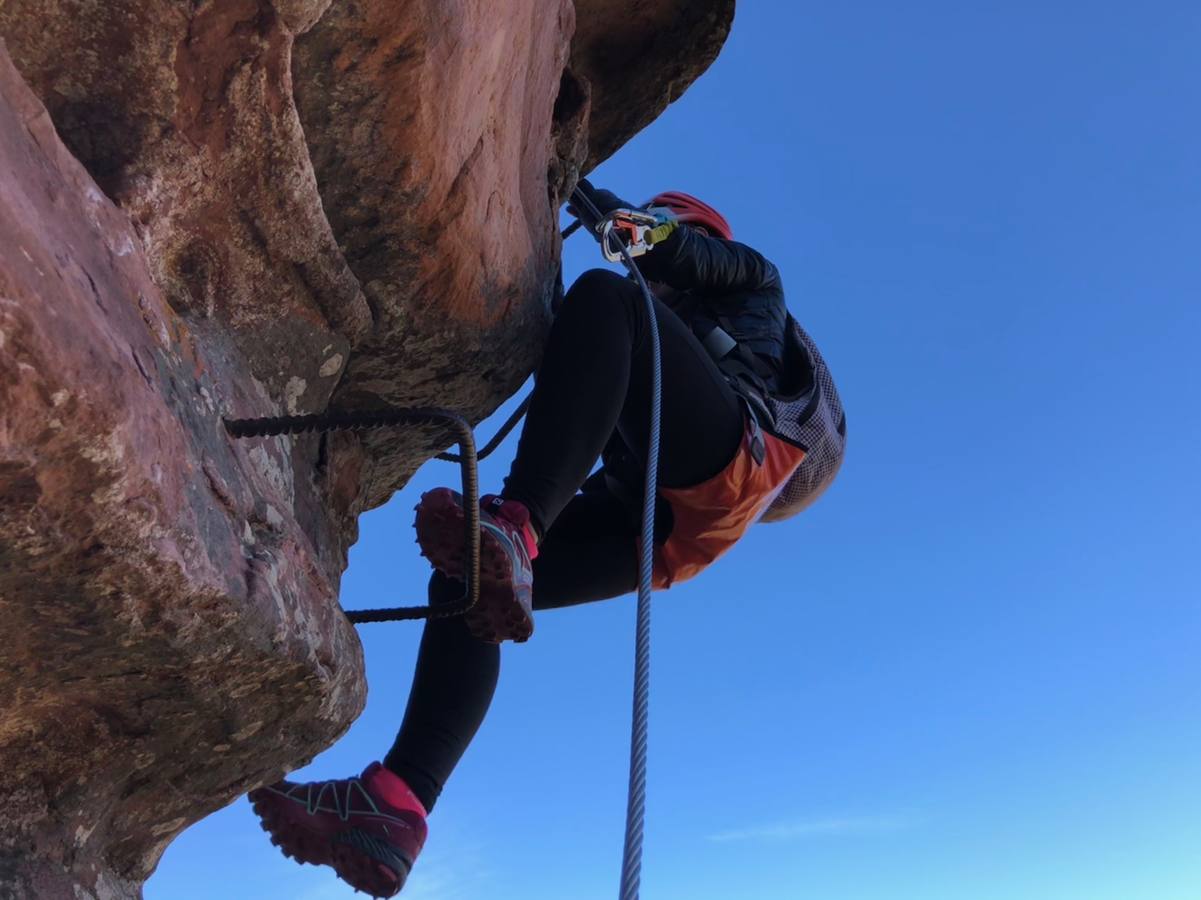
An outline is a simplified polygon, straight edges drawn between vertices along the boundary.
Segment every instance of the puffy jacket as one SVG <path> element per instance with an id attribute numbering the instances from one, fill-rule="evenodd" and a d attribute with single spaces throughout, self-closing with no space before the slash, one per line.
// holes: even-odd
<path id="1" fill-rule="evenodd" d="M 692 329 L 702 340 L 716 326 L 720 326 L 766 365 L 761 373 L 770 391 L 783 360 L 787 312 L 781 278 L 776 267 L 758 252 L 745 244 L 707 236 L 689 227 L 679 227 L 666 239 L 635 261 L 647 280 L 666 284 L 680 292 L 664 300 Z"/>

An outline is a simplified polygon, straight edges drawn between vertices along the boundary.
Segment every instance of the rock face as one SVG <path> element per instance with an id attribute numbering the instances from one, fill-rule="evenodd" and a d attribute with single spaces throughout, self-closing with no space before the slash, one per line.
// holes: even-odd
<path id="1" fill-rule="evenodd" d="M 729 32 L 734 16 L 734 0 L 660 0 L 640 3 L 629 0 L 576 0 L 577 27 L 572 43 L 571 70 L 595 87 L 590 117 L 587 171 L 607 158 L 680 96 L 717 56 Z"/>
<path id="2" fill-rule="evenodd" d="M 97 896 L 132 896 L 173 833 L 296 754 L 337 737 L 364 702 L 360 645 L 336 604 L 338 571 L 296 521 L 297 479 L 304 477 L 285 442 L 232 443 L 222 432 L 219 403 L 237 381 L 269 402 L 264 390 L 207 347 L 162 297 L 135 229 L 59 141 L 50 118 L 5 57 L 0 59 L 0 248 L 0 552 L 0 694 L 4 699 L 0 722 L 0 895 L 7 882 L 19 896 L 70 897 L 77 882 Z"/>
<path id="3" fill-rule="evenodd" d="M 361 645 L 337 605 L 338 584 L 360 512 L 387 499 L 446 438 L 416 429 L 380 434 L 231 441 L 220 420 L 388 404 L 451 406 L 478 422 L 517 387 L 536 363 L 558 279 L 557 210 L 577 178 L 647 123 L 711 62 L 730 27 L 733 1 L 515 0 L 500 7 L 477 0 L 0 0 L 0 368 L 0 827 L 0 897 L 135 897 L 169 841 L 191 822 L 312 757 L 343 732 L 363 706 Z"/>

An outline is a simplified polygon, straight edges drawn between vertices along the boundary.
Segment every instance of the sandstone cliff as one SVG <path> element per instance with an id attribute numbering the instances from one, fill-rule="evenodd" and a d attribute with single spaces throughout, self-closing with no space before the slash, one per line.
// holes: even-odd
<path id="1" fill-rule="evenodd" d="M 0 0 L 0 479 L 0 897 L 135 898 L 168 842 L 191 822 L 312 757 L 346 729 L 364 703 L 361 645 L 337 606 L 338 584 L 360 512 L 387 499 L 445 439 L 425 431 L 232 442 L 220 420 L 382 404 L 451 406 L 478 422 L 518 386 L 536 363 L 558 278 L 557 210 L 578 178 L 653 118 L 713 61 L 731 24 L 734 0 L 454 0 Z"/>

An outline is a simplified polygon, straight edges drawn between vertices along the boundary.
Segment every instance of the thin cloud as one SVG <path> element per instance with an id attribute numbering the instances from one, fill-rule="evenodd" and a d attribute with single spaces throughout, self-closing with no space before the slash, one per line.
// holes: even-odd
<path id="1" fill-rule="evenodd" d="M 866 836 L 892 833 L 910 829 L 919 823 L 911 816 L 886 815 L 834 817 L 783 822 L 726 831 L 708 835 L 707 840 L 714 842 L 764 841 L 794 841 L 812 838 L 844 836 Z"/>
<path id="2" fill-rule="evenodd" d="M 418 860 L 404 890 L 405 900 L 449 900 L 482 895 L 485 885 L 495 881 L 494 873 L 485 856 L 483 845 L 466 840 L 442 840 L 426 850 Z"/>

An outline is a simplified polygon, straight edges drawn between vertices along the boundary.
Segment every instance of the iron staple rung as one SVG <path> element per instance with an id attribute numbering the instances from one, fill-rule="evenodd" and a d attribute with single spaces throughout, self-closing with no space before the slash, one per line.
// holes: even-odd
<path id="1" fill-rule="evenodd" d="M 235 438 L 261 437 L 342 430 L 354 430 L 415 424 L 451 425 L 458 434 L 461 453 L 454 459 L 460 464 L 465 512 L 465 542 L 468 562 L 463 596 L 456 602 L 435 607 L 429 605 L 368 610 L 346 611 L 347 618 L 354 623 L 443 618 L 466 613 L 479 599 L 480 539 L 480 520 L 477 457 L 472 428 L 462 417 L 449 411 L 435 408 L 398 408 L 398 409 L 230 420 L 225 420 L 226 429 Z"/>
<path id="2" fill-rule="evenodd" d="M 470 428 L 461 417 L 448 411 L 434 408 L 402 408 L 393 410 L 369 410 L 353 412 L 316 414 L 229 420 L 225 424 L 230 434 L 237 438 L 274 436 L 289 434 L 343 430 L 360 430 L 379 427 L 392 427 L 405 424 L 451 424 L 464 427 L 470 432 Z"/>

